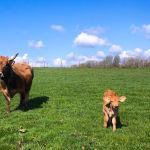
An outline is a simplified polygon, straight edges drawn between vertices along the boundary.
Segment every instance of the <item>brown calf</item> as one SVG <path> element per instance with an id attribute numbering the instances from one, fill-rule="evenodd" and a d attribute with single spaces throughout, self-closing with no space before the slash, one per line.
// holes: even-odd
<path id="1" fill-rule="evenodd" d="M 10 112 L 10 98 L 11 98 L 17 93 L 21 94 L 20 95 L 20 106 L 26 107 L 29 94 L 30 89 L 32 84 L 33 76 L 33 71 L 31 67 L 28 64 L 24 63 L 17 63 L 15 64 L 14 60 L 17 56 L 19 54 L 16 54 L 13 58 L 9 58 L 4 56 L 0 56 L 0 90 L 3 94 L 6 100 L 7 108 L 7 112 Z"/>
<path id="2" fill-rule="evenodd" d="M 119 118 L 118 108 L 119 110 L 119 102 L 124 102 L 126 99 L 126 97 L 124 96 L 119 97 L 115 92 L 111 90 L 108 90 L 104 92 L 103 99 L 103 105 L 104 121 L 104 126 L 106 129 L 110 121 L 111 124 L 112 122 L 113 130 L 114 131 L 116 130 L 117 118 L 118 116 Z"/>

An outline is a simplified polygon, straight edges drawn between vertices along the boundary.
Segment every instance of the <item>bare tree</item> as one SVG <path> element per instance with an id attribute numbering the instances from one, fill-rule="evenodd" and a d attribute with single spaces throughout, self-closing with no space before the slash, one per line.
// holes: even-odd
<path id="1" fill-rule="evenodd" d="M 107 57 L 103 60 L 104 66 L 104 67 L 108 68 L 106 67 L 112 67 L 113 59 L 113 57 L 111 56 L 105 56 Z"/>
<path id="2" fill-rule="evenodd" d="M 119 67 L 120 65 L 120 59 L 119 55 L 116 55 L 113 59 L 113 66 L 115 67 Z"/>

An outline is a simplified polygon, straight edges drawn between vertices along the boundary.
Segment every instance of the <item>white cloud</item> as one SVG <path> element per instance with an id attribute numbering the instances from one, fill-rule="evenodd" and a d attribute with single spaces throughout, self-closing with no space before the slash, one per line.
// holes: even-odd
<path id="1" fill-rule="evenodd" d="M 137 53 L 141 53 L 142 51 L 142 49 L 140 48 L 135 48 L 134 52 L 135 51 Z"/>
<path id="2" fill-rule="evenodd" d="M 48 63 L 44 57 L 39 57 L 34 60 L 30 60 L 30 62 L 29 62 L 32 67 L 47 67 L 48 65 Z"/>
<path id="3" fill-rule="evenodd" d="M 70 52 L 67 56 L 67 60 L 70 61 L 74 61 L 78 58 L 77 57 L 73 52 Z"/>
<path id="4" fill-rule="evenodd" d="M 38 40 L 40 41 L 29 41 L 28 43 L 28 47 L 31 48 L 39 49 L 44 47 L 44 44 L 42 40 Z"/>
<path id="5" fill-rule="evenodd" d="M 96 55 L 98 58 L 104 58 L 106 56 L 104 52 L 102 51 L 98 51 Z"/>
<path id="6" fill-rule="evenodd" d="M 131 25 L 130 30 L 131 28 L 131 33 L 140 33 L 144 34 L 145 37 L 149 39 L 150 39 L 150 24 L 145 24 L 141 26 Z"/>
<path id="7" fill-rule="evenodd" d="M 148 34 L 150 34 L 150 24 L 146 25 L 144 25 L 142 26 L 144 31 Z"/>
<path id="8" fill-rule="evenodd" d="M 128 58 L 132 57 L 131 56 L 130 52 L 128 51 L 122 51 L 119 56 L 120 56 L 121 59 Z"/>
<path id="9" fill-rule="evenodd" d="M 77 58 L 78 62 L 83 63 L 89 61 L 98 61 L 99 59 L 95 56 L 78 56 L 78 60 Z"/>
<path id="10" fill-rule="evenodd" d="M 37 43 L 35 45 L 36 48 L 43 48 L 44 46 L 43 41 L 39 40 L 41 41 L 37 41 Z"/>
<path id="11" fill-rule="evenodd" d="M 122 49 L 120 45 L 116 45 L 114 44 L 109 48 L 111 49 L 109 49 L 111 53 L 119 53 L 123 50 Z"/>
<path id="12" fill-rule="evenodd" d="M 76 55 L 74 52 L 70 52 L 70 53 L 66 55 L 66 57 L 62 59 L 63 58 L 57 58 L 53 61 L 53 65 L 57 67 L 66 66 L 70 66 L 76 64 L 84 63 L 88 61 L 99 61 L 104 60 L 102 59 L 106 56 L 105 55 L 103 51 L 98 51 L 95 55 L 91 56 L 80 55 Z"/>
<path id="13" fill-rule="evenodd" d="M 51 25 L 51 29 L 53 29 L 55 31 L 59 32 L 63 32 L 64 31 L 64 27 L 61 25 Z"/>
<path id="14" fill-rule="evenodd" d="M 66 65 L 66 60 L 65 59 L 57 58 L 53 60 L 53 65 L 57 67 L 67 66 Z"/>
<path id="15" fill-rule="evenodd" d="M 48 66 L 48 63 L 44 57 L 39 57 L 34 60 L 28 57 L 30 56 L 27 54 L 25 54 L 21 56 L 17 56 L 15 60 L 16 63 L 28 63 L 30 66 L 35 67 L 44 67 Z"/>
<path id="16" fill-rule="evenodd" d="M 86 33 L 94 35 L 98 35 L 104 32 L 104 28 L 103 28 L 99 26 L 97 27 L 92 27 L 85 30 Z"/>
<path id="17" fill-rule="evenodd" d="M 136 48 L 134 49 L 135 57 L 142 57 L 143 54 L 143 50 L 140 48 Z"/>
<path id="18" fill-rule="evenodd" d="M 150 24 L 146 25 L 144 25 L 142 26 L 143 30 L 146 35 L 146 37 L 150 39 Z"/>
<path id="19" fill-rule="evenodd" d="M 145 54 L 144 53 L 146 52 L 142 52 L 144 51 L 140 48 L 135 48 L 135 49 L 131 51 L 131 50 L 126 51 L 122 51 L 119 56 L 120 56 L 121 59 L 126 58 L 132 58 L 130 57 L 135 58 L 143 58 Z"/>
<path id="20" fill-rule="evenodd" d="M 28 63 L 29 57 L 28 59 L 28 54 L 24 54 L 23 56 L 17 56 L 15 60 L 17 62 L 24 62 Z"/>
<path id="21" fill-rule="evenodd" d="M 86 56 L 78 56 L 78 61 L 81 62 L 86 62 L 88 59 L 88 57 Z"/>
<path id="22" fill-rule="evenodd" d="M 148 59 L 150 58 L 150 49 L 149 49 L 145 51 L 144 52 L 144 56 L 147 60 Z"/>
<path id="23" fill-rule="evenodd" d="M 47 60 L 43 57 L 38 57 L 37 60 L 39 62 L 43 62 Z"/>
<path id="24" fill-rule="evenodd" d="M 106 40 L 102 39 L 104 38 L 99 38 L 98 36 L 85 33 L 86 32 L 82 32 L 75 38 L 74 43 L 74 45 L 84 47 L 91 47 L 102 46 L 106 46 L 107 44 Z"/>

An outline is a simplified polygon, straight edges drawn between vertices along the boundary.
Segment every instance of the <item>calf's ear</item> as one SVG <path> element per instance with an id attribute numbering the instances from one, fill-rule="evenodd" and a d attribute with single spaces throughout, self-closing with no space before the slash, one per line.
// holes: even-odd
<path id="1" fill-rule="evenodd" d="M 121 96 L 119 99 L 120 102 L 124 102 L 126 100 L 126 96 Z"/>
<path id="2" fill-rule="evenodd" d="M 18 55 L 19 53 L 16 54 L 16 55 L 8 59 L 8 61 L 10 64 L 14 64 L 14 60 Z"/>

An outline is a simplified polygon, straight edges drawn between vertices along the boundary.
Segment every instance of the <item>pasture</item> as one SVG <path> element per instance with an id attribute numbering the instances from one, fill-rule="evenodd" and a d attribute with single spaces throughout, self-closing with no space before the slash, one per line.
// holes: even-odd
<path id="1" fill-rule="evenodd" d="M 103 149 L 128 150 L 143 150 L 150 149 L 150 69 L 85 69 L 53 68 L 34 68 L 35 75 L 32 88 L 30 94 L 30 99 L 28 103 L 30 109 L 24 112 L 17 108 L 19 101 L 19 96 L 17 95 L 11 100 L 11 113 L 7 114 L 5 110 L 5 101 L 3 95 L 0 93 L 0 149 L 5 150 L 12 150 L 16 149 L 21 150 L 97 150 Z M 103 126 L 102 100 L 103 92 L 108 88 L 115 90 L 120 96 L 124 95 L 128 98 L 125 102 L 120 104 L 120 117 L 123 125 L 122 128 L 118 128 L 115 133 L 112 132 L 112 128 L 104 129 Z"/>

